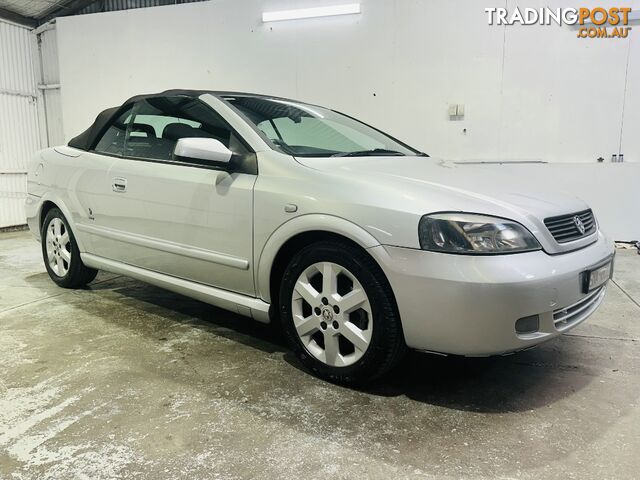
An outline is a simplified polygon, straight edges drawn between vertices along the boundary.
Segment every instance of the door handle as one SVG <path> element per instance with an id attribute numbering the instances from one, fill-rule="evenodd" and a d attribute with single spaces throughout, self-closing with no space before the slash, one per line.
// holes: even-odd
<path id="1" fill-rule="evenodd" d="M 125 178 L 119 177 L 114 177 L 112 181 L 112 188 L 114 192 L 116 192 L 121 193 L 126 192 L 127 186 L 127 181 Z"/>

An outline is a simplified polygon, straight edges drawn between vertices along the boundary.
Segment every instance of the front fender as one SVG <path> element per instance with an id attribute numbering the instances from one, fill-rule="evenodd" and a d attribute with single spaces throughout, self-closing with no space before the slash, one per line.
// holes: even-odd
<path id="1" fill-rule="evenodd" d="M 266 302 L 271 303 L 270 278 L 274 261 L 282 246 L 291 238 L 302 233 L 314 231 L 323 231 L 340 235 L 349 239 L 366 249 L 378 246 L 380 242 L 364 229 L 353 223 L 340 217 L 324 214 L 305 214 L 294 218 L 279 226 L 270 236 L 262 247 L 257 265 L 255 280 L 258 296 Z"/>

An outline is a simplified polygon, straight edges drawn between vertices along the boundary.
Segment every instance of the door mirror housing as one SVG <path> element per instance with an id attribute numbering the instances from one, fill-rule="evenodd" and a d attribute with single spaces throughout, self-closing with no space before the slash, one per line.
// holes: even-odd
<path id="1" fill-rule="evenodd" d="M 229 167 L 233 154 L 223 143 L 218 140 L 210 138 L 180 138 L 177 142 L 174 151 L 174 158 L 177 160 L 225 168 Z"/>

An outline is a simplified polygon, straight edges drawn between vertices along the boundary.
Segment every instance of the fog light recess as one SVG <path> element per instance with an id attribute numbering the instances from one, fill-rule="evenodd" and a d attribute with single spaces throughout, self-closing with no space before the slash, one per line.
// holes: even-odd
<path id="1" fill-rule="evenodd" d="M 517 319 L 515 326 L 516 332 L 519 334 L 528 334 L 537 332 L 539 329 L 539 315 L 533 315 Z"/>

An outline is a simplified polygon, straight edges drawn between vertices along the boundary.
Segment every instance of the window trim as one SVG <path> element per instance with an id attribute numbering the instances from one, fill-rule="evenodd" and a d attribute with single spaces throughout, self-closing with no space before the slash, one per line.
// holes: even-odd
<path id="1" fill-rule="evenodd" d="M 230 174 L 235 173 L 239 173 L 251 175 L 257 175 L 257 172 L 250 171 L 250 169 L 229 169 L 214 165 L 209 165 L 198 163 L 192 163 L 183 161 L 169 160 L 156 159 L 140 157 L 122 156 L 90 150 L 89 153 L 93 154 L 106 156 L 118 159 L 154 163 L 202 169 L 227 172 Z M 255 156 L 255 153 L 248 153 L 249 156 Z M 257 163 L 257 156 L 256 161 Z"/>
<path id="2" fill-rule="evenodd" d="M 253 163 L 255 168 L 226 169 L 215 165 L 208 165 L 197 163 L 192 163 L 181 160 L 162 159 L 130 156 L 131 155 L 124 155 L 126 146 L 127 139 L 135 119 L 135 110 L 138 105 L 147 99 L 139 100 L 122 106 L 113 116 L 111 120 L 104 127 L 89 150 L 90 153 L 128 160 L 174 165 L 220 171 L 227 171 L 231 173 L 242 173 L 254 175 L 258 175 L 258 161 L 255 149 L 250 145 L 242 135 L 221 115 L 212 107 L 198 97 L 187 95 L 158 95 L 152 98 L 164 98 L 181 97 L 188 98 L 199 102 L 220 119 L 225 126 L 232 132 L 248 151 L 247 156 L 252 156 L 254 159 Z M 125 133 L 125 146 L 121 155 L 103 152 L 95 150 L 95 148 L 109 129 L 121 115 L 129 109 L 131 110 L 132 120 L 127 126 Z"/>

